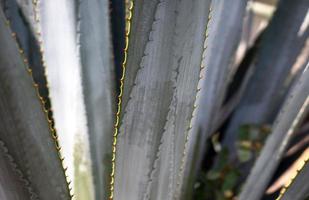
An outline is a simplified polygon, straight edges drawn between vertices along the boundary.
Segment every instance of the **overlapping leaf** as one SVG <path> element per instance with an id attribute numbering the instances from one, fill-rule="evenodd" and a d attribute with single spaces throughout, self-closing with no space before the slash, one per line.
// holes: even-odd
<path id="1" fill-rule="evenodd" d="M 203 53 L 202 65 L 206 68 L 200 72 L 201 79 L 198 87 L 202 89 L 198 94 L 196 104 L 197 108 L 192 121 L 192 128 L 189 133 L 189 137 L 186 160 L 184 166 L 185 168 L 182 177 L 182 193 L 181 198 L 184 199 L 190 198 L 190 192 L 193 186 L 194 178 L 199 167 L 205 150 L 205 144 L 206 140 L 212 133 L 213 123 L 216 115 L 222 103 L 227 85 L 227 75 L 230 69 L 230 63 L 233 59 L 237 45 L 240 39 L 240 33 L 242 25 L 242 19 L 244 15 L 247 1 L 238 0 L 240 1 L 212 1 L 212 11 L 208 34 L 207 48 Z"/>
<path id="2" fill-rule="evenodd" d="M 50 98 L 52 105 L 55 122 L 55 127 L 59 133 L 59 139 L 65 159 L 65 164 L 68 168 L 68 175 L 73 185 L 73 191 L 76 197 L 80 199 L 94 199 L 94 185 L 92 175 L 92 165 L 89 147 L 89 139 L 82 84 L 82 71 L 80 57 L 80 49 L 81 5 L 81 1 L 63 1 L 42 1 L 38 2 L 37 7 L 38 22 L 40 26 L 40 40 L 42 40 L 41 48 L 43 51 L 43 60 L 49 86 Z"/>
<path id="3" fill-rule="evenodd" d="M 308 10 L 309 2 L 305 0 L 301 0 L 296 3 L 288 0 L 281 0 L 275 13 L 261 40 L 260 48 L 257 53 L 257 60 L 255 64 L 253 74 L 249 81 L 245 92 L 242 99 L 233 116 L 226 132 L 224 143 L 233 153 L 235 149 L 235 142 L 237 137 L 236 133 L 241 125 L 246 124 L 272 124 L 287 92 L 285 84 L 288 77 L 290 75 L 291 69 L 297 57 L 301 51 L 309 35 L 309 31 L 308 27 L 300 36 L 299 31 Z"/>
<path id="4" fill-rule="evenodd" d="M 282 194 L 276 199 L 278 200 L 291 200 L 289 199 L 298 200 L 303 200 L 308 198 L 309 196 L 309 184 L 306 184 L 309 176 L 309 167 L 308 160 L 306 160 L 303 167 L 300 169 L 298 170 L 300 170 L 291 182 L 289 186 L 285 189 L 284 189 Z"/>
<path id="5" fill-rule="evenodd" d="M 1 125 L 0 138 L 3 143 L 21 172 L 24 179 L 29 181 L 28 183 L 31 187 L 38 198 L 47 200 L 58 199 L 70 199 L 68 187 L 56 146 L 55 141 L 52 137 L 52 132 L 42 105 L 32 79 L 31 74 L 28 73 L 27 68 L 20 53 L 16 42 L 11 35 L 10 29 L 6 22 L 3 12 L 0 9 L 0 42 L 2 46 L 0 54 L 0 78 L 1 82 L 0 89 L 0 107 Z M 17 191 L 5 190 L 7 196 L 11 192 L 19 192 Z M 15 185 L 16 188 L 25 186 L 21 185 Z M 12 182 L 15 176 L 12 174 Z"/>
<path id="6" fill-rule="evenodd" d="M 308 108 L 309 98 L 308 99 L 309 91 L 309 63 L 301 75 L 301 76 L 291 91 L 276 120 L 275 124 L 273 125 L 272 132 L 267 141 L 248 178 L 241 194 L 240 195 L 240 200 L 250 199 L 255 200 L 260 199 L 279 163 L 290 139 L 292 134 L 306 112 Z"/>
<path id="7" fill-rule="evenodd" d="M 108 1 L 104 0 L 99 1 L 93 0 L 89 0 L 81 2 L 81 21 L 80 19 L 81 33 L 80 50 L 82 69 L 83 87 L 85 102 L 90 143 L 91 156 L 93 165 L 93 171 L 95 187 L 96 200 L 107 199 L 109 193 L 110 171 L 111 166 L 110 163 L 111 158 L 113 129 L 116 100 L 115 98 L 116 94 L 114 74 L 114 67 L 113 63 L 112 52 L 109 17 Z"/>
<path id="8" fill-rule="evenodd" d="M 194 2 L 183 0 L 185 1 L 160 1 L 156 6 L 155 16 L 153 20 L 149 19 L 149 13 L 136 14 L 136 8 L 133 13 L 132 38 L 134 31 L 140 30 L 148 24 L 152 23 L 151 33 L 144 32 L 143 38 L 148 37 L 146 46 L 140 41 L 136 43 L 130 38 L 127 68 L 125 79 L 123 106 L 124 110 L 117 148 L 115 198 L 122 199 L 149 199 L 174 198 L 178 176 L 182 160 L 187 131 L 193 111 L 200 71 L 202 54 L 209 9 L 209 1 L 198 1 Z M 136 22 L 134 17 L 148 14 L 147 22 Z M 139 58 L 132 50 L 144 51 L 144 56 Z M 133 61 L 130 62 L 130 56 L 134 57 L 140 68 L 136 68 Z M 138 9 L 144 4 L 135 3 Z M 174 117 L 175 122 L 168 122 Z"/>

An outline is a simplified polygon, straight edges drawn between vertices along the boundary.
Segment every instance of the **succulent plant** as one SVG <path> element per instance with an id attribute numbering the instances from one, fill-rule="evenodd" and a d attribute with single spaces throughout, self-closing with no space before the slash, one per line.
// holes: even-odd
<path id="1" fill-rule="evenodd" d="M 279 170 L 293 164 L 284 164 L 286 153 L 295 139 L 301 138 L 301 165 L 295 172 L 290 182 L 276 190 L 277 200 L 304 200 L 309 198 L 308 169 L 308 129 L 298 136 L 297 131 L 308 124 L 309 82 L 308 13 L 309 1 L 279 0 L 278 4 L 265 0 L 261 3 L 249 0 L 110 0 L 0 0 L 0 199 L 7 200 L 154 200 L 227 199 L 252 200 L 267 199 L 267 188 L 282 174 Z M 265 6 L 267 2 L 277 9 L 272 16 L 265 14 L 270 23 L 259 29 L 253 26 L 253 9 L 259 8 L 255 3 Z"/>

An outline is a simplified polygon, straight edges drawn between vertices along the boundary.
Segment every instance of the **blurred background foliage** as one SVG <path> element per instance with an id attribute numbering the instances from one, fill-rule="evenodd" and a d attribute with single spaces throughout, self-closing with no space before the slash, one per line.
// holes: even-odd
<path id="1" fill-rule="evenodd" d="M 205 155 L 202 169 L 199 173 L 194 186 L 194 199 L 199 200 L 236 200 L 241 191 L 250 170 L 264 145 L 267 138 L 271 131 L 272 119 L 261 123 L 254 123 L 240 124 L 234 133 L 237 135 L 235 154 L 237 155 L 235 159 L 231 161 L 231 156 L 229 150 L 226 146 L 222 145 L 222 140 L 233 115 L 233 111 L 231 111 L 214 135 L 208 139 L 208 153 Z M 276 27 L 277 31 L 286 32 L 288 27 L 282 27 L 279 20 L 273 19 L 274 15 L 282 16 L 285 10 L 289 10 L 290 4 L 296 4 L 299 2 L 285 1 L 283 0 L 279 11 L 277 11 L 279 0 L 255 0 L 248 2 L 244 19 L 244 23 L 242 28 L 241 39 L 237 49 L 237 55 L 233 65 L 236 70 L 235 75 L 229 86 L 228 96 L 241 87 L 239 83 L 244 79 L 244 75 L 254 63 L 263 49 L 262 45 L 268 45 L 269 51 L 280 51 L 276 45 L 271 42 L 277 36 L 275 35 L 267 39 L 267 44 L 263 43 L 265 32 L 269 32 Z M 279 194 L 281 188 L 289 183 L 294 176 L 296 172 L 309 157 L 309 116 L 308 113 L 293 135 L 286 151 L 276 171 L 273 175 L 266 191 L 262 199 L 267 200 L 275 199 Z M 290 70 L 280 87 L 288 87 L 308 61 L 309 57 L 308 22 L 309 21 L 308 8 L 303 9 L 308 11 L 306 16 L 303 20 L 301 25 L 304 36 L 304 40 L 300 44 L 299 48 L 295 49 L 297 56 L 292 59 L 288 68 Z M 289 14 L 293 16 L 292 12 L 285 11 L 285 19 L 289 18 Z M 268 74 L 264 74 L 265 77 L 258 81 L 270 78 Z M 280 91 L 284 94 L 284 88 Z M 254 115 L 254 111 L 250 114 Z"/>

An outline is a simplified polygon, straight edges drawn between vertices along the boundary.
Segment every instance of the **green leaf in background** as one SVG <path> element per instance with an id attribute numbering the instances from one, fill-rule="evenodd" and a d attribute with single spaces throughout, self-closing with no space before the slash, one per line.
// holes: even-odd
<path id="1" fill-rule="evenodd" d="M 219 171 L 217 171 L 211 170 L 213 171 L 209 171 L 207 174 L 207 179 L 211 180 L 215 180 L 219 178 L 220 178 L 221 174 Z"/>
<path id="2" fill-rule="evenodd" d="M 237 182 L 238 178 L 238 174 L 234 171 L 231 171 L 226 175 L 225 176 L 224 182 L 221 189 L 224 191 L 232 190 L 235 186 Z"/>
<path id="3" fill-rule="evenodd" d="M 245 162 L 249 161 L 252 157 L 252 154 L 250 150 L 246 149 L 238 149 L 237 151 L 238 157 L 240 161 L 241 162 Z"/>

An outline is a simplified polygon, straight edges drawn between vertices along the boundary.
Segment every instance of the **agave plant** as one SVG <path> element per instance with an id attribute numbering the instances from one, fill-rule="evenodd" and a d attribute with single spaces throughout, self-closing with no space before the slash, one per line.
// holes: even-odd
<path id="1" fill-rule="evenodd" d="M 92 0 L 0 0 L 0 117 L 0 200 L 62 199 L 89 200 L 134 200 L 247 199 L 251 200 L 266 199 L 265 193 L 281 174 L 277 171 L 286 165 L 282 162 L 297 132 L 308 123 L 309 65 L 308 37 L 309 33 L 309 2 L 305 0 L 294 1 L 288 0 L 258 2 L 246 0 L 128 0 L 124 1 Z M 304 200 L 309 198 L 308 169 L 308 128 L 300 137 L 303 141 L 297 168 L 288 182 L 284 182 L 274 194 L 280 199 Z M 265 139 L 258 133 L 260 151 L 252 152 L 238 148 L 240 143 L 251 149 L 257 146 L 255 139 L 246 136 L 246 141 L 238 141 L 238 129 L 243 125 L 259 127 L 266 124 L 271 127 Z M 259 30 L 252 25 L 253 10 L 265 6 L 267 2 L 277 9 L 274 14 L 266 13 L 264 17 L 270 23 Z M 207 181 L 201 186 L 202 173 L 207 173 Z M 221 180 L 219 184 L 213 180 Z"/>

